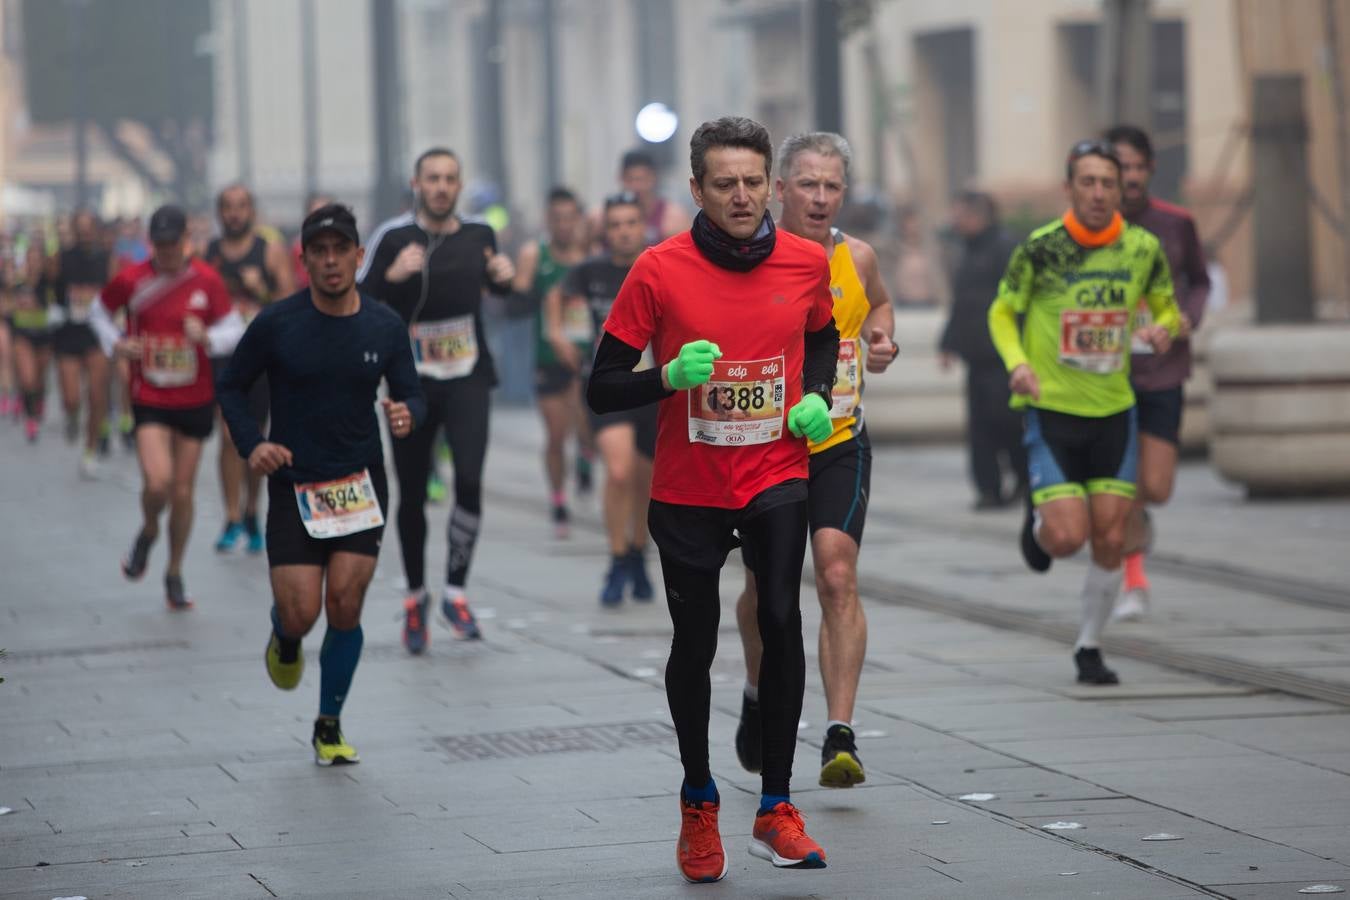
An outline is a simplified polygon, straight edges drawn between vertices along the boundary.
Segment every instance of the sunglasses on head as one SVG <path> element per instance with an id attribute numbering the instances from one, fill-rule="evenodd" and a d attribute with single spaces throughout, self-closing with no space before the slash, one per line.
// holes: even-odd
<path id="1" fill-rule="evenodd" d="M 623 191 L 607 196 L 604 201 L 604 208 L 607 210 L 615 206 L 628 205 L 640 205 L 639 200 L 636 194 L 630 191 Z"/>

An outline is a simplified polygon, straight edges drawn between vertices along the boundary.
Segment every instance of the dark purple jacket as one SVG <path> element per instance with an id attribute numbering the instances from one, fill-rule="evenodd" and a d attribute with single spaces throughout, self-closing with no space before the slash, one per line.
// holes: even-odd
<path id="1" fill-rule="evenodd" d="M 1124 216 L 1130 223 L 1142 226 L 1159 238 L 1168 261 L 1178 305 L 1190 321 L 1193 330 L 1198 329 L 1207 303 L 1210 287 L 1205 258 L 1192 217 L 1186 209 L 1150 197 L 1148 206 L 1137 214 Z M 1151 353 L 1134 353 L 1131 360 L 1131 380 L 1134 387 L 1141 390 L 1162 390 L 1180 386 L 1189 377 L 1191 370 L 1191 350 L 1189 341 L 1180 340 L 1175 342 L 1167 354 L 1161 356 Z"/>

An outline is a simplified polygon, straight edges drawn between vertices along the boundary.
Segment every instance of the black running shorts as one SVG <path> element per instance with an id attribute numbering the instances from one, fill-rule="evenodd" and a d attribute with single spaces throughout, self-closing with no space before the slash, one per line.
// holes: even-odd
<path id="1" fill-rule="evenodd" d="M 810 456 L 809 477 L 809 525 L 812 536 L 822 527 L 845 531 L 860 547 L 869 496 L 872 459 L 870 440 L 864 427 L 854 438 Z"/>
<path id="2" fill-rule="evenodd" d="M 68 322 L 55 329 L 52 340 L 55 352 L 59 356 L 83 356 L 100 347 L 97 337 L 91 327 L 86 324 Z"/>
<path id="3" fill-rule="evenodd" d="M 333 553 L 340 552 L 375 557 L 379 554 L 384 526 L 333 538 L 321 539 L 312 537 L 307 531 L 301 518 L 293 483 L 273 476 L 268 479 L 268 508 L 266 526 L 266 541 L 269 566 L 299 565 L 325 567 Z M 368 467 L 382 513 L 387 521 L 388 509 L 388 491 L 387 478 L 383 464 Z"/>
<path id="4" fill-rule="evenodd" d="M 1141 434 L 1147 434 L 1179 447 L 1181 421 L 1184 403 L 1184 394 L 1181 385 L 1173 388 L 1153 391 L 1135 390 L 1138 429 Z"/>
<path id="5" fill-rule="evenodd" d="M 183 409 L 171 409 L 135 404 L 132 408 L 134 423 L 136 428 L 146 425 L 159 425 L 167 427 L 188 438 L 203 441 L 210 436 L 213 428 L 215 404 L 213 403 L 201 406 Z"/>
<path id="6" fill-rule="evenodd" d="M 563 394 L 573 387 L 579 377 L 575 371 L 557 363 L 552 363 L 538 366 L 535 371 L 535 392 L 537 396 L 543 397 Z"/>
<path id="7" fill-rule="evenodd" d="M 658 407 L 656 403 L 641 407 L 602 414 L 588 412 L 592 435 L 598 434 L 605 428 L 618 425 L 632 425 L 635 431 L 637 452 L 648 459 L 654 459 L 657 439 L 658 415 Z"/>

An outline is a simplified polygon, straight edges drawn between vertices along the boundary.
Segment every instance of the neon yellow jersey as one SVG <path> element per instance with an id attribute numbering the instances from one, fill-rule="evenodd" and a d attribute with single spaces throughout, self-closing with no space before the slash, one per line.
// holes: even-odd
<path id="1" fill-rule="evenodd" d="M 834 300 L 833 315 L 840 337 L 840 354 L 838 362 L 831 414 L 834 431 L 821 443 L 809 443 L 809 453 L 817 453 L 856 437 L 862 425 L 861 404 L 865 350 L 860 338 L 862 326 L 871 307 L 852 255 L 842 232 L 834 230 L 835 244 L 830 256 L 830 287 Z"/>
<path id="2" fill-rule="evenodd" d="M 1136 402 L 1129 378 L 1131 340 L 1141 297 L 1157 322 L 1175 335 L 1181 323 L 1170 272 L 1158 238 L 1140 226 L 1125 224 L 1115 242 L 1091 249 L 1073 240 L 1062 219 L 1038 229 L 1014 251 L 989 314 L 989 326 L 995 344 L 1009 372 L 1027 362 L 1039 380 L 1040 399 L 1014 394 L 1012 408 L 1032 407 L 1097 419 L 1131 408 Z M 1019 334 L 1015 318 L 1018 314 L 1026 316 Z"/>

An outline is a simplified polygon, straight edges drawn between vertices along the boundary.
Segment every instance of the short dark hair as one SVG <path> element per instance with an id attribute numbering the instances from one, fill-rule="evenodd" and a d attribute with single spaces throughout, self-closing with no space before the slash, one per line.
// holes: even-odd
<path id="1" fill-rule="evenodd" d="M 420 175 L 420 171 L 423 164 L 427 159 L 435 157 L 447 157 L 453 160 L 457 163 L 459 162 L 458 156 L 449 148 L 441 146 L 436 146 L 423 151 L 416 159 L 414 167 L 414 176 Z"/>
<path id="2" fill-rule="evenodd" d="M 639 148 L 635 148 L 624 153 L 621 159 L 620 172 L 625 172 L 633 168 L 645 167 L 655 171 L 658 167 L 655 159 L 651 153 Z"/>
<path id="3" fill-rule="evenodd" d="M 745 148 L 758 153 L 763 157 L 766 177 L 770 176 L 773 158 L 773 149 L 769 133 L 763 125 L 747 117 L 727 116 L 701 124 L 692 136 L 690 143 L 691 174 L 701 186 L 706 170 L 706 155 L 711 149 L 723 147 Z"/>
<path id="4" fill-rule="evenodd" d="M 977 190 L 964 190 L 955 196 L 955 201 L 970 208 L 985 219 L 988 224 L 998 224 L 998 208 L 997 203 L 991 194 Z"/>
<path id="5" fill-rule="evenodd" d="M 560 186 L 556 186 L 549 191 L 547 198 L 547 204 L 551 206 L 556 203 L 571 203 L 579 207 L 581 204 L 576 194 L 571 190 L 565 187 Z"/>
<path id="6" fill-rule="evenodd" d="M 226 194 L 235 191 L 243 191 L 246 196 L 251 207 L 257 207 L 253 193 L 246 185 L 241 182 L 233 182 L 223 187 L 217 195 L 216 202 L 216 206 L 218 211 L 222 208 Z"/>
<path id="7" fill-rule="evenodd" d="M 1113 144 L 1127 144 L 1144 156 L 1146 163 L 1152 164 L 1154 160 L 1154 150 L 1150 139 L 1146 131 L 1139 127 L 1127 124 L 1119 124 L 1103 132 L 1103 138 Z"/>
<path id="8" fill-rule="evenodd" d="M 1086 156 L 1096 156 L 1107 160 L 1115 166 L 1119 175 L 1121 168 L 1121 163 L 1113 143 L 1103 139 L 1088 138 L 1078 141 L 1072 146 L 1066 159 L 1066 180 L 1072 181 L 1075 163 L 1080 159 Z"/>

